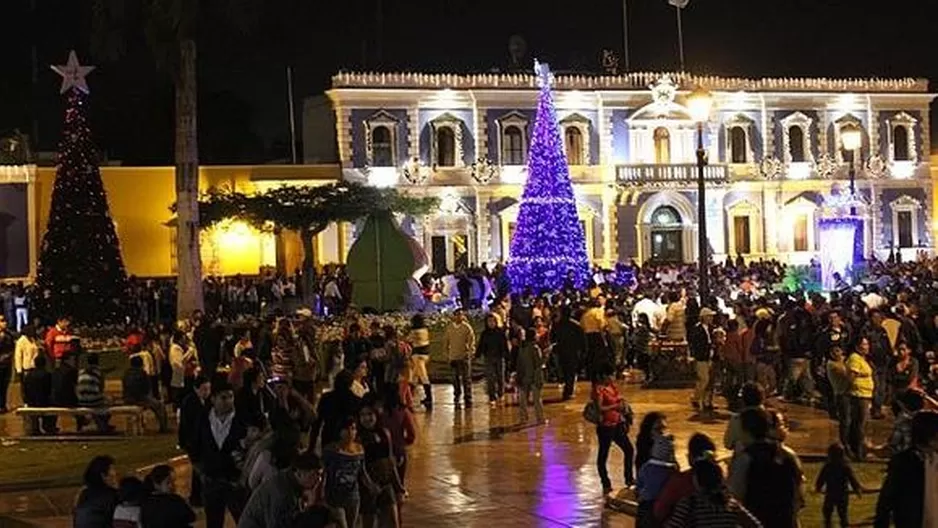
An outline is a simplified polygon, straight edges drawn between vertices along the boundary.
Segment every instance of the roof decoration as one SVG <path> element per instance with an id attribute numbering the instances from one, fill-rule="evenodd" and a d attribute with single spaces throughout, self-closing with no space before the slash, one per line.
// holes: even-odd
<path id="1" fill-rule="evenodd" d="M 679 86 L 705 86 L 712 91 L 741 91 L 864 92 L 928 93 L 928 80 L 923 78 L 903 78 L 893 79 L 871 78 L 866 79 L 798 78 L 764 78 L 758 79 L 694 75 L 687 73 L 634 72 L 622 75 L 558 75 L 553 79 L 552 87 L 559 90 L 644 90 L 666 77 Z M 478 89 L 538 89 L 538 76 L 518 73 L 491 73 L 464 75 L 454 74 L 341 72 L 334 76 L 332 82 L 333 88 L 369 88 Z"/>

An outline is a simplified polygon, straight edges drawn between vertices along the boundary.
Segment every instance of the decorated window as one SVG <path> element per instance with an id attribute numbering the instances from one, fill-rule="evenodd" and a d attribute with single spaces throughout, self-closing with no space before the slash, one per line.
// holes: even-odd
<path id="1" fill-rule="evenodd" d="M 922 207 L 922 203 L 918 200 L 907 195 L 903 195 L 898 198 L 889 204 L 892 214 L 892 244 L 899 248 L 904 248 L 917 247 L 919 244 L 918 227 L 918 214 Z"/>
<path id="2" fill-rule="evenodd" d="M 397 165 L 398 155 L 396 142 L 398 131 L 399 122 L 397 117 L 384 110 L 380 110 L 365 120 L 366 162 L 369 167 L 392 167 Z"/>
<path id="3" fill-rule="evenodd" d="M 660 164 L 670 164 L 670 134 L 667 128 L 663 127 L 659 127 L 654 130 L 654 134 L 653 134 L 655 157 L 655 163 Z"/>
<path id="4" fill-rule="evenodd" d="M 502 156 L 503 164 L 508 165 L 523 165 L 525 161 L 524 135 L 520 127 L 515 125 L 506 126 L 503 133 L 502 148 Z"/>
<path id="5" fill-rule="evenodd" d="M 372 157 L 372 166 L 379 167 L 390 167 L 395 165 L 393 144 L 391 131 L 387 126 L 379 125 L 372 128 L 371 133 Z"/>
<path id="6" fill-rule="evenodd" d="M 448 113 L 445 113 L 431 121 L 432 138 L 431 151 L 431 162 L 434 167 L 463 167 L 463 125 L 460 119 Z"/>
<path id="7" fill-rule="evenodd" d="M 905 112 L 900 112 L 887 121 L 889 132 L 889 139 L 890 145 L 889 152 L 891 157 L 890 161 L 897 162 L 913 162 L 917 161 L 917 150 L 915 142 L 914 130 L 917 120 L 913 117 Z"/>
<path id="8" fill-rule="evenodd" d="M 793 251 L 798 252 L 804 252 L 809 250 L 809 219 L 807 214 L 798 214 L 793 221 Z"/>
<path id="9" fill-rule="evenodd" d="M 814 161 L 811 149 L 811 138 L 810 131 L 813 120 L 801 112 L 794 112 L 781 120 L 783 132 L 783 157 L 785 163 L 802 163 Z"/>
<path id="10" fill-rule="evenodd" d="M 577 113 L 573 113 L 559 121 L 563 129 L 564 145 L 564 149 L 567 157 L 568 165 L 572 166 L 585 165 L 590 165 L 590 157 L 589 140 L 591 121 L 586 117 Z"/>
<path id="11" fill-rule="evenodd" d="M 738 164 L 747 163 L 747 135 L 745 129 L 739 125 L 733 126 L 729 128 L 729 134 L 730 158 L 731 163 Z"/>
<path id="12" fill-rule="evenodd" d="M 436 134 L 436 146 L 437 144 L 435 164 L 442 167 L 451 167 L 455 166 L 455 152 L 456 148 L 455 135 L 452 129 L 448 127 L 442 127 L 437 129 Z"/>
<path id="13" fill-rule="evenodd" d="M 791 162 L 805 162 L 805 155 L 804 134 L 801 127 L 794 125 L 788 129 L 789 139 L 789 144 L 788 148 L 789 156 Z"/>
<path id="14" fill-rule="evenodd" d="M 566 128 L 564 133 L 565 139 L 565 147 L 568 163 L 570 165 L 584 165 L 583 133 L 576 127 L 571 126 Z"/>

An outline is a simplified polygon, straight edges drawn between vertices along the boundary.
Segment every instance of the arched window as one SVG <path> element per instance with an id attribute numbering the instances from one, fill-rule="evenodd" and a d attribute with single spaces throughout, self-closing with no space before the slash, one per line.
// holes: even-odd
<path id="1" fill-rule="evenodd" d="M 909 138 L 907 126 L 898 125 L 893 128 L 893 161 L 907 161 L 910 159 L 909 146 Z"/>
<path id="2" fill-rule="evenodd" d="M 793 125 L 790 126 L 788 131 L 789 139 L 789 151 L 791 162 L 805 162 L 805 143 L 804 132 L 800 126 Z"/>
<path id="3" fill-rule="evenodd" d="M 653 137 L 654 138 L 655 160 L 657 164 L 670 164 L 670 135 L 668 129 L 664 127 L 659 127 L 655 129 Z"/>
<path id="4" fill-rule="evenodd" d="M 681 217 L 678 211 L 672 206 L 665 205 L 657 208 L 652 215 L 652 225 L 663 227 L 673 227 L 681 224 Z"/>
<path id="5" fill-rule="evenodd" d="M 376 167 L 390 167 L 395 165 L 391 130 L 386 126 L 375 126 L 371 131 L 372 165 Z"/>
<path id="6" fill-rule="evenodd" d="M 502 149 L 502 165 L 521 165 L 525 164 L 524 141 L 522 130 L 518 126 L 510 125 L 505 128 L 503 132 Z"/>
<path id="7" fill-rule="evenodd" d="M 456 163 L 455 157 L 456 151 L 456 144 L 455 135 L 453 129 L 447 126 L 443 126 L 436 129 L 436 165 L 443 167 L 453 167 Z"/>
<path id="8" fill-rule="evenodd" d="M 746 163 L 747 161 L 747 141 L 746 132 L 742 126 L 734 126 L 729 129 L 730 151 L 731 149 L 730 157 L 731 163 L 737 164 Z"/>
<path id="9" fill-rule="evenodd" d="M 584 165 L 583 135 L 579 128 L 575 126 L 569 126 L 564 130 L 566 153 L 568 164 L 573 166 L 578 165 Z"/>

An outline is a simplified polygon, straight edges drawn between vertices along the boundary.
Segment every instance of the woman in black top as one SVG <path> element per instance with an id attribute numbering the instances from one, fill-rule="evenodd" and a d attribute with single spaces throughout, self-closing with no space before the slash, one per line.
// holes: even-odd
<path id="1" fill-rule="evenodd" d="M 115 467 L 115 460 L 109 456 L 97 456 L 91 460 L 83 476 L 84 487 L 81 491 L 77 500 L 74 515 L 74 528 L 110 528 L 112 524 L 114 511 L 117 505 L 118 498 L 117 493 L 118 476 Z"/>
<path id="2" fill-rule="evenodd" d="M 182 528 L 190 527 L 196 519 L 195 513 L 182 497 L 175 493 L 175 473 L 170 465 L 157 465 L 147 476 L 145 482 L 152 492 L 144 502 L 141 509 L 141 522 L 144 527 L 155 526 L 170 526 Z"/>

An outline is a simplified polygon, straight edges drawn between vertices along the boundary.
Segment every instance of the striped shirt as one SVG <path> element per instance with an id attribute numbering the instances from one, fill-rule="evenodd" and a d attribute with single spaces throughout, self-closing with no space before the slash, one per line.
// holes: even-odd
<path id="1" fill-rule="evenodd" d="M 679 501 L 666 523 L 664 528 L 682 528 L 686 527 L 703 528 L 762 528 L 762 524 L 743 506 L 733 498 L 724 503 L 716 503 L 709 497 L 697 493 Z"/>
<path id="2" fill-rule="evenodd" d="M 76 393 L 78 400 L 78 404 L 83 407 L 95 407 L 104 406 L 106 402 L 104 394 L 104 379 L 99 369 L 95 368 L 90 368 L 80 371 L 77 382 L 76 389 Z"/>

